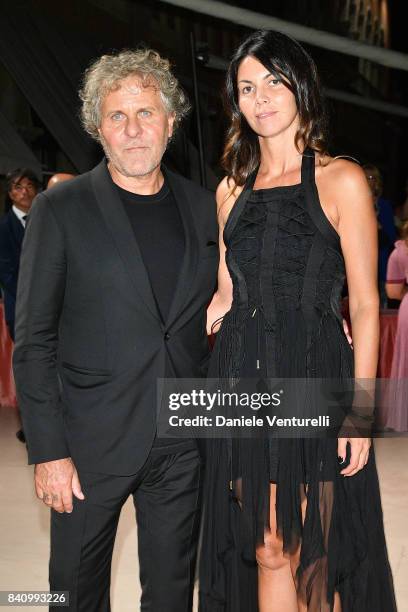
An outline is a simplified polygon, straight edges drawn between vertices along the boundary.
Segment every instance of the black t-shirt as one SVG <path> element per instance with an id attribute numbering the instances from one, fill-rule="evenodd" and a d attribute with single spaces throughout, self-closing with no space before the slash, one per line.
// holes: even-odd
<path id="1" fill-rule="evenodd" d="M 176 201 L 165 181 L 158 194 L 148 195 L 140 195 L 129 192 L 117 186 L 121 198 L 133 229 L 149 278 L 158 309 L 163 321 L 167 318 L 175 292 L 184 253 L 185 244 L 184 231 L 182 222 Z"/>
<path id="2" fill-rule="evenodd" d="M 134 232 L 149 279 L 159 312 L 163 321 L 167 319 L 175 292 L 185 250 L 185 240 L 183 224 L 176 201 L 168 185 L 165 181 L 158 194 L 148 195 L 141 195 L 130 192 L 116 186 Z M 152 451 L 156 453 L 170 453 L 181 452 L 195 447 L 196 443 L 192 440 L 181 438 L 156 438 L 154 441 Z"/>

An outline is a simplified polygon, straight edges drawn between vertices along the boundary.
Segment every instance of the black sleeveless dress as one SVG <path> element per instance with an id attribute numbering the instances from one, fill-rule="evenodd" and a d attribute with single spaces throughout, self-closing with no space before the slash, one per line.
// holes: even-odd
<path id="1" fill-rule="evenodd" d="M 343 478 L 337 458 L 337 441 L 336 437 L 329 439 L 207 440 L 206 476 L 202 544 L 200 562 L 200 612 L 254 612 L 258 611 L 256 548 L 262 542 L 269 523 L 270 481 L 277 484 L 276 513 L 277 526 L 286 553 L 294 552 L 301 544 L 300 565 L 297 574 L 297 587 L 310 612 L 332 612 L 335 591 L 341 596 L 342 612 L 392 612 L 396 610 L 392 578 L 386 548 L 378 480 L 373 446 L 366 466 L 353 477 Z M 308 148 L 303 155 L 300 184 L 252 191 L 256 175 L 252 175 L 230 213 L 224 232 L 227 265 L 233 282 L 233 303 L 218 332 L 209 370 L 209 377 L 234 380 L 263 377 L 306 378 L 353 378 L 353 352 L 344 334 L 340 309 L 340 297 L 345 278 L 345 266 L 338 235 L 322 210 L 315 182 L 315 153 Z M 307 497 L 307 508 L 304 524 L 301 513 L 301 501 Z"/>

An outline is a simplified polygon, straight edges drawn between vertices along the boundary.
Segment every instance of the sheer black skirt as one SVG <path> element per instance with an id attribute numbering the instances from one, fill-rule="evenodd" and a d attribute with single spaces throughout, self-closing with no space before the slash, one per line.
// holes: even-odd
<path id="1" fill-rule="evenodd" d="M 396 608 L 392 578 L 387 554 L 374 448 L 371 446 L 368 464 L 352 478 L 343 477 L 337 461 L 337 438 L 291 439 L 266 439 L 207 440 L 203 532 L 200 562 L 200 612 L 254 612 L 258 611 L 256 548 L 264 542 L 264 535 L 270 528 L 270 482 L 276 483 L 276 525 L 285 556 L 294 553 L 300 546 L 300 563 L 296 575 L 297 590 L 310 612 L 332 612 L 335 592 L 339 593 L 343 612 L 395 612 Z M 339 323 L 334 317 L 325 317 L 305 362 L 306 351 L 298 350 L 307 339 L 300 312 L 283 314 L 278 327 L 280 335 L 290 337 L 290 330 L 296 330 L 296 341 L 285 343 L 285 354 L 280 357 L 280 376 L 306 376 L 308 369 L 321 377 L 338 376 L 352 376 L 352 354 Z M 254 355 L 260 355 L 260 364 L 264 363 L 265 347 L 262 322 L 232 311 L 226 317 L 213 353 L 209 376 L 224 378 L 239 371 L 242 377 L 265 376 L 265 370 L 254 370 Z M 306 499 L 306 520 L 302 521 L 301 504 Z M 337 346 L 341 349 L 333 356 L 332 346 Z"/>

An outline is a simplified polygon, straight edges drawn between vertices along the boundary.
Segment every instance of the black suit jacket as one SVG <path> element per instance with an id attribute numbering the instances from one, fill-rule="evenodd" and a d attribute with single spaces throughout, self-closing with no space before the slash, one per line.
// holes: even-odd
<path id="1" fill-rule="evenodd" d="M 180 210 L 185 232 L 185 254 L 168 319 L 163 323 L 158 312 L 146 270 L 128 218 L 104 162 L 89 172 L 39 195 L 33 205 L 25 236 L 20 265 L 16 319 L 16 345 L 14 355 L 14 370 L 21 413 L 28 445 L 30 464 L 71 456 L 78 467 L 84 470 L 123 475 L 136 473 L 148 456 L 156 432 L 156 379 L 172 373 L 179 377 L 203 377 L 209 351 L 206 330 L 206 307 L 215 288 L 219 255 L 218 250 L 216 207 L 214 195 L 182 177 L 163 169 Z"/>
<path id="2" fill-rule="evenodd" d="M 16 302 L 17 281 L 19 270 L 19 263 L 21 252 L 21 248 L 24 236 L 24 229 L 22 224 L 12 209 L 0 220 L 0 280 L 3 290 L 4 297 L 5 319 L 11 333 L 14 337 L 15 306 Z"/>

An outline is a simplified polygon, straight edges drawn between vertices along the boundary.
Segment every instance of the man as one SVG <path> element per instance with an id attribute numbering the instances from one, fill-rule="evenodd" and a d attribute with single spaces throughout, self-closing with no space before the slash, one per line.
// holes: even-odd
<path id="1" fill-rule="evenodd" d="M 200 460 L 195 441 L 158 439 L 156 433 L 156 379 L 163 376 L 200 377 L 209 354 L 205 326 L 206 308 L 214 289 L 218 259 L 216 210 L 212 194 L 161 166 L 162 156 L 188 105 L 167 62 L 152 50 L 138 50 L 100 57 L 87 71 L 81 96 L 83 123 L 88 132 L 100 141 L 108 158 L 91 171 L 39 195 L 33 208 L 23 250 L 18 297 L 14 367 L 28 443 L 29 463 L 35 463 L 35 484 L 38 497 L 51 508 L 50 590 L 70 590 L 70 611 L 103 612 L 110 610 L 109 589 L 111 558 L 120 510 L 129 495 L 133 495 L 137 513 L 142 596 L 140 609 L 145 612 L 178 612 L 191 610 L 200 484 Z"/>
<path id="2" fill-rule="evenodd" d="M 34 172 L 28 168 L 19 168 L 6 175 L 7 202 L 9 209 L 0 221 L 0 282 L 3 288 L 6 323 L 11 337 L 14 342 L 15 311 L 17 284 L 21 251 L 27 217 L 30 211 L 33 200 L 39 188 L 39 182 Z"/>
<path id="3" fill-rule="evenodd" d="M 15 316 L 16 296 L 21 250 L 27 218 L 34 198 L 37 193 L 40 183 L 34 172 L 28 168 L 19 168 L 6 175 L 6 186 L 7 190 L 6 205 L 10 208 L 0 221 L 0 283 L 3 289 L 5 320 L 11 339 L 15 340 Z M 24 431 L 20 429 L 16 432 L 16 436 L 20 442 L 25 443 Z"/>
<path id="4" fill-rule="evenodd" d="M 61 183 L 72 179 L 75 178 L 75 175 L 70 173 L 54 173 L 56 174 L 52 175 L 48 181 L 47 185 L 47 189 L 49 189 Z"/>

